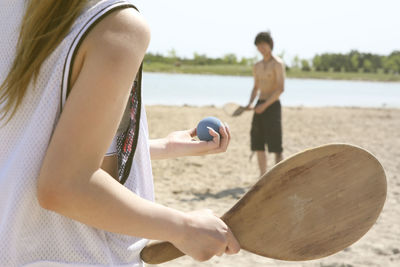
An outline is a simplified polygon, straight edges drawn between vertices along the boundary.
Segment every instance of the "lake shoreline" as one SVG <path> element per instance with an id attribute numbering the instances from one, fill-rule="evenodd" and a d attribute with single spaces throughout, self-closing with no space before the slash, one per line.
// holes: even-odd
<path id="1" fill-rule="evenodd" d="M 349 106 L 314 106 L 296 105 L 292 106 L 286 105 L 282 105 L 282 108 L 291 109 L 340 109 L 363 110 L 369 110 L 373 111 L 384 110 L 386 111 L 391 110 L 396 111 L 400 110 L 400 107 L 383 106 L 381 107 L 371 107 Z M 169 104 L 149 104 L 145 103 L 145 107 L 148 108 L 160 107 L 167 108 L 211 108 L 222 109 L 224 105 L 204 104 L 206 105 L 182 104 L 175 104 L 177 105 Z M 224 104 L 229 104 L 232 102 L 228 102 Z"/>
<path id="2" fill-rule="evenodd" d="M 209 66 L 205 65 L 195 66 L 197 65 L 177 66 L 166 64 L 160 64 L 144 63 L 144 71 L 154 73 L 183 74 L 211 75 L 226 76 L 252 77 L 252 68 L 247 66 L 223 65 L 213 65 Z M 400 83 L 400 75 L 393 75 L 378 73 L 357 73 L 335 72 L 324 72 L 293 70 L 293 69 L 286 72 L 287 78 L 305 79 L 328 80 L 358 81 L 379 82 Z"/>
<path id="3" fill-rule="evenodd" d="M 249 99 L 254 82 L 252 77 L 210 75 L 190 74 L 173 74 L 165 73 L 143 72 L 143 95 L 146 104 L 156 104 L 206 106 L 222 106 L 226 103 L 231 102 L 246 105 Z M 303 79 L 287 78 L 285 82 L 285 88 L 283 93 L 280 98 L 283 106 L 295 107 L 299 106 L 312 107 L 363 107 L 386 108 L 400 108 L 400 83 L 396 83 L 332 80 Z"/>

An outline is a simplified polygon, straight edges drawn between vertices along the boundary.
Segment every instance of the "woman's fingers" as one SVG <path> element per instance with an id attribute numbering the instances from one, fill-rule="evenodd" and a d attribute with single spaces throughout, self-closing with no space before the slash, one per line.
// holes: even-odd
<path id="1" fill-rule="evenodd" d="M 214 137 L 213 138 L 213 139 L 217 137 L 219 139 L 220 136 L 219 135 L 213 128 L 209 127 L 206 128 L 209 130 L 209 134 Z"/>
<path id="2" fill-rule="evenodd" d="M 219 130 L 219 134 L 214 130 L 212 128 L 208 127 L 210 135 L 214 136 L 212 142 L 214 143 L 215 149 L 209 152 L 212 153 L 218 153 L 225 152 L 227 149 L 230 141 L 231 135 L 230 137 L 229 127 L 225 124 L 224 124 L 220 126 Z"/>
<path id="3" fill-rule="evenodd" d="M 229 125 L 225 122 L 225 124 L 224 122 L 225 126 L 228 136 L 229 142 L 231 138 L 231 137 Z"/>
<path id="4" fill-rule="evenodd" d="M 228 125 L 224 122 L 219 129 L 219 133 L 212 128 L 207 126 L 209 133 L 212 137 L 212 140 L 208 141 L 196 141 L 193 137 L 197 136 L 197 132 L 196 128 L 189 129 L 180 133 L 182 133 L 178 138 L 177 134 L 173 135 L 174 141 L 175 148 L 179 142 L 180 145 L 185 144 L 186 155 L 197 155 L 214 154 L 224 152 L 227 150 L 231 138 L 231 134 Z M 187 136 L 183 139 L 183 132 Z"/>
<path id="5" fill-rule="evenodd" d="M 231 254 L 235 254 L 239 252 L 240 250 L 240 245 L 238 241 L 234 236 L 230 229 L 228 229 L 229 233 L 228 238 L 228 244 L 226 248 L 225 253 L 231 255 Z"/>
<path id="6" fill-rule="evenodd" d="M 197 136 L 197 128 L 193 128 L 188 130 L 187 130 L 189 134 L 192 138 L 196 136 Z"/>
<path id="7" fill-rule="evenodd" d="M 225 123 L 224 125 L 220 127 L 221 138 L 220 145 L 220 152 L 225 152 L 227 150 L 230 140 L 230 135 L 228 126 Z"/>
<path id="8" fill-rule="evenodd" d="M 236 251 L 235 244 L 235 239 L 227 225 L 210 210 L 202 210 L 200 211 L 195 211 L 187 213 L 187 217 L 182 229 L 182 235 L 175 240 L 171 240 L 174 245 L 183 252 L 188 255 L 199 261 L 204 261 L 209 259 L 216 255 L 219 256 L 223 255 L 227 251 Z M 193 238 L 194 235 L 197 238 Z"/>

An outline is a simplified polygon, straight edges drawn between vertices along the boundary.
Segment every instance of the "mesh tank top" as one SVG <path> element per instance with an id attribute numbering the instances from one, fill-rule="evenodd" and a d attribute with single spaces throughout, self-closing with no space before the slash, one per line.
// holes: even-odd
<path id="1" fill-rule="evenodd" d="M 14 118 L 4 127 L 0 128 L 0 266 L 143 266 L 138 254 L 147 241 L 143 239 L 106 232 L 75 221 L 40 207 L 36 195 L 36 184 L 40 169 L 52 134 L 62 111 L 62 107 L 67 98 L 68 79 L 74 55 L 87 32 L 99 21 L 112 11 L 122 8 L 135 8 L 128 0 L 98 0 L 89 2 L 87 7 L 75 22 L 68 35 L 43 64 L 36 84 L 31 84 Z M 154 200 L 152 175 L 148 139 L 147 119 L 141 97 L 141 77 L 140 72 L 132 88 L 130 100 L 127 104 L 125 115 L 116 134 L 118 152 L 120 180 L 126 187 L 140 196 L 149 200 Z M 4 81 L 14 58 L 19 32 L 19 28 L 25 9 L 25 0 L 6 0 L 0 2 L 0 82 Z"/>

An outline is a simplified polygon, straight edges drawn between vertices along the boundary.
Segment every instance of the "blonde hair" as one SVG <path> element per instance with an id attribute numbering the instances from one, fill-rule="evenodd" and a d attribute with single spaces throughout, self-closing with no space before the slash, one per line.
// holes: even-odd
<path id="1" fill-rule="evenodd" d="M 0 110 L 0 121 L 11 113 L 6 123 L 8 123 L 15 114 L 24 97 L 31 80 L 36 81 L 38 75 L 42 64 L 48 56 L 52 53 L 67 34 L 75 20 L 82 11 L 87 1 L 83 0 L 30 0 L 27 5 L 25 14 L 23 18 L 16 50 L 16 54 L 10 70 L 4 81 L 0 86 L 0 105 L 4 105 Z"/>

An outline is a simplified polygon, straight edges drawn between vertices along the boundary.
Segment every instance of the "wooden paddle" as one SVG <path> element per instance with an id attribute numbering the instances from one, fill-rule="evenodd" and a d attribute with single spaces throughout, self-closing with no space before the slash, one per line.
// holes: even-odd
<path id="1" fill-rule="evenodd" d="M 236 117 L 241 115 L 244 111 L 248 110 L 252 110 L 250 109 L 249 109 L 236 103 L 230 102 L 225 104 L 224 103 L 223 109 L 228 116 Z"/>
<path id="2" fill-rule="evenodd" d="M 330 255 L 342 250 L 358 240 L 374 225 L 383 207 L 386 197 L 386 179 L 384 169 L 376 158 L 366 150 L 355 146 L 343 144 L 329 144 L 299 153 L 279 163 L 268 172 L 226 213 L 222 216 L 222 220 L 229 226 L 241 245 L 241 248 L 259 255 L 281 260 L 298 261 L 317 259 Z M 159 264 L 184 255 L 170 243 L 166 242 L 150 244 L 142 250 L 141 256 L 144 261 L 151 264 Z"/>

